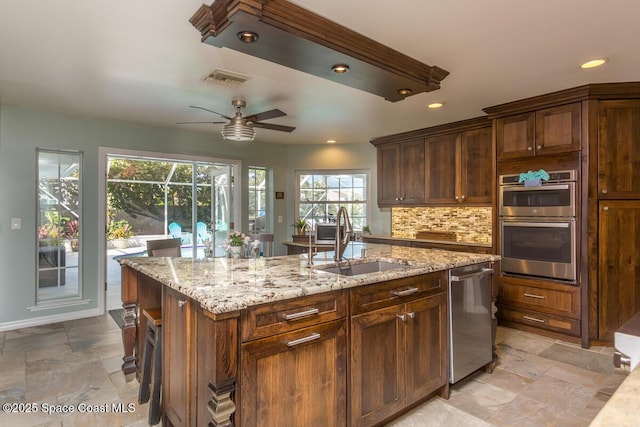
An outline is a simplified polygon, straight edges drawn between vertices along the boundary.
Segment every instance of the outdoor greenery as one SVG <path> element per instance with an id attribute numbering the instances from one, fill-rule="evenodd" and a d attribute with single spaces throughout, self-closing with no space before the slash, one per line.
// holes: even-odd
<path id="1" fill-rule="evenodd" d="M 133 235 L 133 231 L 129 223 L 125 220 L 109 221 L 107 237 L 109 240 L 120 239 L 125 239 L 129 238 Z"/>
<path id="2" fill-rule="evenodd" d="M 109 208 L 114 212 L 123 212 L 134 218 L 140 216 L 149 218 L 159 221 L 164 221 L 165 196 L 165 184 L 168 192 L 167 203 L 170 213 L 169 222 L 189 222 L 191 218 L 192 194 L 192 164 L 177 164 L 172 174 L 173 162 L 168 162 L 128 159 L 113 159 L 110 164 L 107 188 Z M 206 218 L 210 217 L 211 194 L 210 185 L 198 190 L 197 199 L 198 218 Z M 203 186 L 210 184 L 211 167 L 202 165 L 197 167 L 196 174 L 196 182 Z"/>

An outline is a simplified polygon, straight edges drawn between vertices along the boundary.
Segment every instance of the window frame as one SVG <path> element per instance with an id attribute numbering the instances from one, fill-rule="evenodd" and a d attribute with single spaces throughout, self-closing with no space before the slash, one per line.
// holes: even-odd
<path id="1" fill-rule="evenodd" d="M 249 166 L 247 169 L 247 221 L 249 222 L 248 227 L 250 233 L 271 233 L 272 227 L 272 217 L 273 195 L 271 189 L 272 170 L 269 168 L 261 166 Z M 264 193 L 264 201 L 265 205 L 262 210 L 264 211 L 264 228 L 256 231 L 254 227 L 250 224 L 252 211 L 259 212 L 251 209 L 251 202 L 252 192 L 257 192 Z M 252 188 L 250 177 L 251 172 L 258 170 L 264 172 L 264 190 L 259 190 L 255 188 Z"/>
<path id="2" fill-rule="evenodd" d="M 297 220 L 299 217 L 301 201 L 301 194 L 300 181 L 301 175 L 365 175 L 365 182 L 364 201 L 350 202 L 347 204 L 360 203 L 364 203 L 364 220 L 362 225 L 367 225 L 370 223 L 371 215 L 371 173 L 369 169 L 304 169 L 304 170 L 295 170 L 295 203 L 294 207 L 295 219 Z M 335 203 L 337 202 L 325 202 L 322 204 Z M 314 225 L 310 222 L 310 226 Z"/>

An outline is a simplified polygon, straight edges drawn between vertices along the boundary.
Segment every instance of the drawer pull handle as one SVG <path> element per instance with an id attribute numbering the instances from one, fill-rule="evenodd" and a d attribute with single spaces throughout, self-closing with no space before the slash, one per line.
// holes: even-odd
<path id="1" fill-rule="evenodd" d="M 390 292 L 395 296 L 406 296 L 419 292 L 419 288 L 413 287 L 401 291 L 395 290 Z"/>
<path id="2" fill-rule="evenodd" d="M 322 336 L 318 333 L 312 333 L 312 334 L 306 337 L 301 338 L 287 342 L 287 346 L 290 347 L 296 346 L 301 344 L 319 339 Z"/>
<path id="3" fill-rule="evenodd" d="M 283 319 L 288 321 L 293 320 L 300 319 L 300 318 L 309 316 L 314 315 L 319 313 L 319 309 L 318 308 L 315 308 L 296 313 L 288 314 L 283 314 Z"/>
<path id="4" fill-rule="evenodd" d="M 538 295 L 527 293 L 522 294 L 526 297 L 538 299 L 545 299 L 545 296 Z"/>
<path id="5" fill-rule="evenodd" d="M 536 322 L 541 323 L 545 323 L 545 320 L 529 316 L 525 315 L 522 317 L 527 320 Z"/>

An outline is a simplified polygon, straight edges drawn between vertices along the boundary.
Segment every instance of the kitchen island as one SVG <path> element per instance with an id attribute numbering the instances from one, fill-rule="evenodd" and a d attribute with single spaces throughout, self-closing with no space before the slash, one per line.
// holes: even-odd
<path id="1" fill-rule="evenodd" d="M 142 310 L 161 306 L 163 330 L 163 405 L 165 425 L 251 426 L 256 425 L 375 425 L 436 394 L 448 396 L 446 321 L 446 293 L 447 271 L 451 268 L 495 260 L 491 255 L 369 244 L 353 244 L 353 254 L 360 255 L 360 248 L 366 248 L 366 259 L 352 259 L 353 265 L 365 262 L 395 264 L 393 269 L 351 276 L 322 271 L 334 264 L 330 252 L 315 255 L 313 268 L 308 268 L 305 255 L 252 259 L 125 258 L 121 260 L 125 322 L 123 337 L 125 349 L 123 372 L 131 378 L 136 372 L 137 360 L 142 354 L 142 344 L 146 323 Z"/>

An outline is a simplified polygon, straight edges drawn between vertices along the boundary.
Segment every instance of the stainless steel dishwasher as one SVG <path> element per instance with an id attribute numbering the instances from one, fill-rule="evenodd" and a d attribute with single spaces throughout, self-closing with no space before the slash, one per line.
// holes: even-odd
<path id="1" fill-rule="evenodd" d="M 451 269 L 449 274 L 448 305 L 449 327 L 449 355 L 450 359 L 449 382 L 452 384 L 462 379 L 492 361 L 491 289 L 490 280 L 493 271 L 489 266 L 489 262 Z"/>

